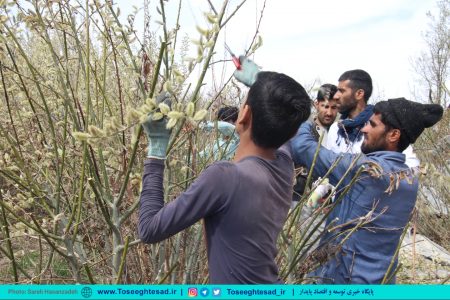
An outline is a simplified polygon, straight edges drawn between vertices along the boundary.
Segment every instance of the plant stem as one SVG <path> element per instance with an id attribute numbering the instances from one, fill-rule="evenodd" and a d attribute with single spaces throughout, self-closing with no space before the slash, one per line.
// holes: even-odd
<path id="1" fill-rule="evenodd" d="M 129 244 L 129 237 L 127 236 L 125 240 L 125 245 L 123 250 L 122 251 L 122 255 L 119 269 L 117 273 L 117 276 L 115 284 L 119 284 L 121 281 L 121 277 L 124 269 L 126 258 L 127 253 Z"/>

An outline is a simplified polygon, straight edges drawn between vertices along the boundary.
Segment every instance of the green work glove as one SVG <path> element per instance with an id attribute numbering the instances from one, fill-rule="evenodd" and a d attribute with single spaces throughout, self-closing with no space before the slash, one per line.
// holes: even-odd
<path id="1" fill-rule="evenodd" d="M 240 56 L 239 59 L 241 63 L 241 66 L 240 70 L 235 70 L 234 74 L 233 74 L 236 79 L 247 86 L 247 87 L 251 87 L 256 80 L 257 76 L 257 75 L 261 70 L 262 69 L 251 60 L 244 56 Z"/>
<path id="2" fill-rule="evenodd" d="M 148 146 L 148 152 L 147 157 L 150 158 L 165 159 L 168 144 L 171 133 L 171 129 L 166 129 L 167 121 L 166 117 L 156 121 L 152 120 L 153 114 L 149 114 L 147 119 L 142 125 L 147 136 L 149 145 Z M 169 94 L 166 92 L 162 92 L 156 99 L 157 104 L 161 103 L 163 102 L 169 106 L 171 105 Z"/>

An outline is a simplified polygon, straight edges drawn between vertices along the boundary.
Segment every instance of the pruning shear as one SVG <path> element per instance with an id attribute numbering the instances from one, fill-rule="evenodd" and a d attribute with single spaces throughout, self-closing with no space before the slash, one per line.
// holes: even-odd
<path id="1" fill-rule="evenodd" d="M 241 63 L 238 57 L 236 57 L 234 53 L 231 50 L 227 44 L 225 42 L 225 48 L 229 53 L 231 56 L 232 60 L 234 64 L 238 70 L 241 70 Z"/>

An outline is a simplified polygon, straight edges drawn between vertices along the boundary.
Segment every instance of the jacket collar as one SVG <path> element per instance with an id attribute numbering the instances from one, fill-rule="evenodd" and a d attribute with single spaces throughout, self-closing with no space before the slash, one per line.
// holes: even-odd
<path id="1" fill-rule="evenodd" d="M 377 152 L 373 152 L 366 155 L 368 159 L 369 158 L 376 157 L 386 159 L 391 161 L 395 161 L 399 163 L 405 163 L 406 158 L 404 154 L 399 152 L 391 151 L 375 151 Z"/>

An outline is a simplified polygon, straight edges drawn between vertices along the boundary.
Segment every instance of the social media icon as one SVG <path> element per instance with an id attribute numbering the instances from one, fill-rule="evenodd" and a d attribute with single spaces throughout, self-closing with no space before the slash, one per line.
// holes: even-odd
<path id="1" fill-rule="evenodd" d="M 212 296 L 216 297 L 220 297 L 221 295 L 221 289 L 219 288 L 213 288 L 212 291 Z"/>
<path id="2" fill-rule="evenodd" d="M 206 297 L 208 296 L 209 292 L 208 288 L 202 288 L 200 291 L 201 296 Z"/>
<path id="3" fill-rule="evenodd" d="M 196 297 L 198 296 L 198 292 L 197 288 L 188 288 L 188 297 Z"/>

